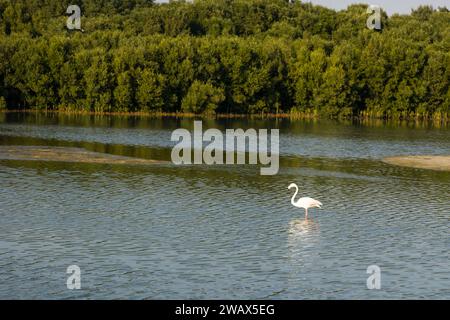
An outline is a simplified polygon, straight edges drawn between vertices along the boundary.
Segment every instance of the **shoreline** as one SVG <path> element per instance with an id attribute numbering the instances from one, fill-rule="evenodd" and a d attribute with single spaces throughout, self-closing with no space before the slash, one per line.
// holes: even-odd
<path id="1" fill-rule="evenodd" d="M 272 113 L 248 114 L 227 113 L 207 114 L 201 114 L 177 112 L 146 112 L 142 111 L 132 112 L 107 112 L 85 111 L 53 110 L 45 110 L 29 109 L 25 110 L 19 109 L 12 109 L 10 110 L 0 110 L 0 114 L 16 113 L 21 114 L 43 114 L 93 116 L 99 116 L 97 117 L 108 116 L 137 117 L 172 118 L 191 118 L 214 119 L 279 119 L 302 120 L 331 120 L 354 121 L 380 121 L 391 122 L 396 121 L 401 122 L 438 123 L 446 125 L 450 123 L 450 118 L 445 117 L 441 118 L 433 118 L 420 116 L 406 117 L 401 116 L 395 117 L 391 116 L 380 117 L 367 115 L 363 115 L 340 117 L 328 117 L 315 114 L 305 113 L 280 113 L 276 114 Z"/>

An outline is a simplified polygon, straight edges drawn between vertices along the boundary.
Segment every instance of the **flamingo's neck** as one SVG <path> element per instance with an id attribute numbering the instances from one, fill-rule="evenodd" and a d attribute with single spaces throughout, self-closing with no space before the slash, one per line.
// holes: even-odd
<path id="1" fill-rule="evenodd" d="M 294 205 L 295 205 L 295 199 L 297 195 L 299 190 L 297 186 L 295 186 L 295 190 L 296 190 L 294 194 L 291 199 L 291 204 Z"/>

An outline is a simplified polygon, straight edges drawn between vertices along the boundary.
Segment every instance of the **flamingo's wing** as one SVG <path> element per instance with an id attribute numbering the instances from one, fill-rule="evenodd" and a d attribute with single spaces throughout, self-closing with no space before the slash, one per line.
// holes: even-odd
<path id="1" fill-rule="evenodd" d="M 304 204 L 311 208 L 314 207 L 319 207 L 319 209 L 322 205 L 323 204 L 319 201 L 312 198 L 306 197 L 308 198 L 303 198 L 301 199 Z"/>

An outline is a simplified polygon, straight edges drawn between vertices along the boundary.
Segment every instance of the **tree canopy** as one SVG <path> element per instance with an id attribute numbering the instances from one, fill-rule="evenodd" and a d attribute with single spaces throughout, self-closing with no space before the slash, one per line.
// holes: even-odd
<path id="1" fill-rule="evenodd" d="M 102 112 L 181 112 L 204 113 L 293 113 L 331 117 L 362 115 L 380 117 L 406 117 L 415 116 L 447 119 L 450 112 L 450 13 L 447 8 L 420 7 L 409 15 L 382 15 L 382 31 L 369 30 L 366 26 L 367 5 L 351 5 L 346 10 L 336 11 L 307 3 L 278 0 L 197 0 L 193 2 L 173 1 L 168 4 L 155 4 L 149 0 L 93 0 L 65 1 L 43 0 L 0 0 L 0 108 L 60 110 Z M 83 32 L 66 30 L 68 4 L 77 4 L 81 7 Z"/>

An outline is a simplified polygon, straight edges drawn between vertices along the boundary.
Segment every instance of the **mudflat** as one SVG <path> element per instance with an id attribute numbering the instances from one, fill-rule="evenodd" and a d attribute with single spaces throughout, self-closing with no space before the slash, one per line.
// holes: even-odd
<path id="1" fill-rule="evenodd" d="M 30 146 L 0 146 L 0 160 L 15 160 L 48 161 L 63 162 L 86 163 L 115 164 L 123 164 L 142 165 L 168 163 L 164 161 L 136 158 L 89 151 L 81 148 L 65 147 Z"/>

